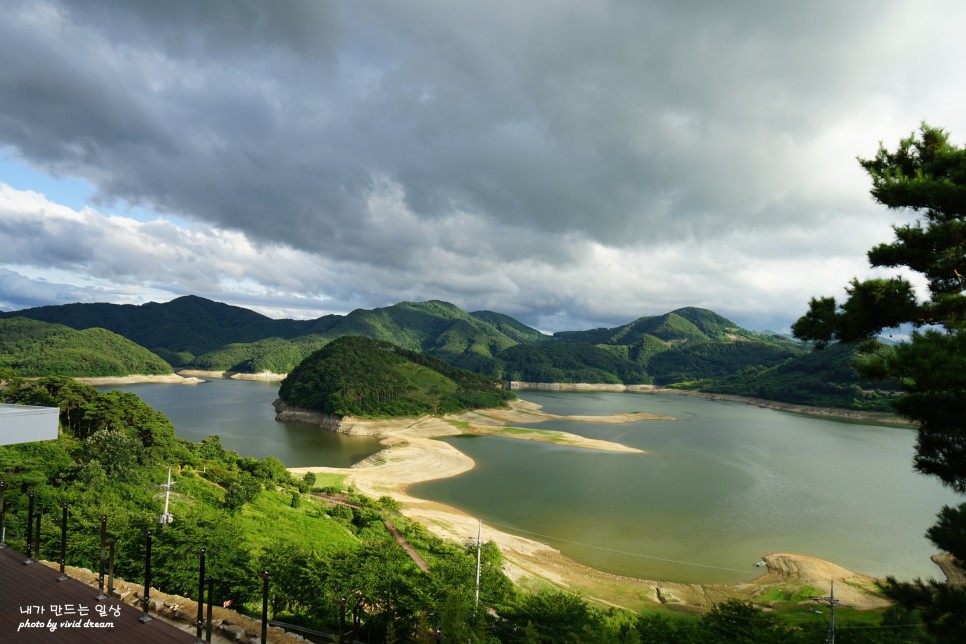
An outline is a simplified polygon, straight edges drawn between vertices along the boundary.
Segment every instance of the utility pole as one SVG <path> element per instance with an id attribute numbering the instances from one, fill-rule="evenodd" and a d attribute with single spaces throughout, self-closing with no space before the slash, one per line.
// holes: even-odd
<path id="1" fill-rule="evenodd" d="M 839 604 L 839 601 L 834 598 L 834 580 L 830 580 L 830 596 L 826 597 L 814 598 L 815 601 L 828 602 L 830 610 L 830 618 L 826 642 L 829 644 L 835 644 L 835 625 L 834 610 L 835 606 Z"/>
<path id="2" fill-rule="evenodd" d="M 167 475 L 167 483 L 159 486 L 165 489 L 164 497 L 165 499 L 164 510 L 159 519 L 160 526 L 168 525 L 173 522 L 173 516 L 169 511 L 169 498 L 171 489 L 173 485 L 171 481 L 171 467 L 169 465 Z"/>
<path id="3" fill-rule="evenodd" d="M 482 522 L 480 519 L 478 526 L 476 561 L 476 579 L 475 602 L 475 607 L 474 612 L 478 609 L 480 584 L 481 568 L 481 536 Z"/>

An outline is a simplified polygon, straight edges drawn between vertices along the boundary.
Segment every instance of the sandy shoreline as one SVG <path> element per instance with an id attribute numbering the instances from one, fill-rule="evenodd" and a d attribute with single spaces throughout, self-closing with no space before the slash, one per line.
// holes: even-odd
<path id="1" fill-rule="evenodd" d="M 215 371 L 184 369 L 178 369 L 177 373 L 184 376 L 193 377 L 215 379 L 226 378 L 240 380 L 275 381 L 282 381 L 288 374 L 265 371 L 255 373 L 246 373 L 227 371 Z"/>
<path id="2" fill-rule="evenodd" d="M 147 383 L 178 384 L 198 384 L 204 382 L 202 378 L 172 373 L 173 374 L 141 375 L 132 375 L 116 377 L 77 377 L 73 380 L 94 386 L 102 386 L 132 384 Z"/>
<path id="3" fill-rule="evenodd" d="M 652 385 L 595 384 L 581 383 L 533 383 L 512 381 L 510 389 L 517 390 L 628 392 L 647 394 L 678 395 L 713 400 L 743 403 L 776 410 L 824 418 L 838 419 L 906 427 L 911 426 L 910 422 L 892 413 L 812 406 L 736 395 L 693 391 L 691 390 L 662 388 Z"/>
<path id="4" fill-rule="evenodd" d="M 510 423 L 531 423 L 550 418 L 564 418 L 577 422 L 632 422 L 644 419 L 659 422 L 673 419 L 636 414 L 622 414 L 600 417 L 564 417 L 542 413 L 537 405 L 518 399 L 509 409 L 481 410 L 453 416 L 377 420 L 346 418 L 340 432 L 378 436 L 386 449 L 350 468 L 315 467 L 289 468 L 297 476 L 307 472 L 344 474 L 346 483 L 375 498 L 388 496 L 399 502 L 402 513 L 443 538 L 460 543 L 475 542 L 479 520 L 455 508 L 412 496 L 406 491 L 411 484 L 454 476 L 474 468 L 474 460 L 437 438 L 465 433 L 502 433 Z M 670 583 L 616 575 L 596 570 L 570 559 L 546 544 L 507 533 L 483 524 L 483 539 L 494 542 L 503 553 L 508 575 L 523 587 L 536 587 L 548 583 L 572 591 L 600 604 L 638 610 L 644 602 L 653 602 L 683 609 L 704 609 L 730 598 L 752 599 L 777 586 L 809 584 L 823 589 L 834 579 L 836 596 L 852 607 L 868 609 L 884 606 L 888 603 L 876 594 L 873 579 L 812 557 L 785 553 L 763 554 L 764 573 L 752 579 L 756 569 L 750 567 L 748 583 L 714 585 Z M 574 437 L 571 446 L 595 449 L 629 450 L 617 444 Z M 554 440 L 537 434 L 530 440 Z"/>

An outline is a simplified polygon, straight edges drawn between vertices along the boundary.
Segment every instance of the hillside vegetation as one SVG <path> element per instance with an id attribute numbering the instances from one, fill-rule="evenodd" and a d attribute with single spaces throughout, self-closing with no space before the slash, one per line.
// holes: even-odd
<path id="1" fill-rule="evenodd" d="M 480 594 L 476 596 L 476 547 L 443 542 L 401 514 L 392 498 L 370 499 L 342 486 L 338 479 L 309 474 L 295 479 L 277 458 L 252 459 L 224 449 L 217 435 L 195 443 L 177 438 L 169 420 L 130 392 L 103 392 L 61 376 L 27 382 L 9 369 L 0 370 L 4 399 L 21 404 L 60 407 L 60 432 L 56 440 L 0 447 L 0 480 L 5 481 L 6 543 L 16 548 L 25 544 L 28 492 L 34 492 L 35 510 L 58 516 L 62 502 L 68 504 L 70 528 L 66 564 L 98 570 L 100 516 L 106 517 L 107 536 L 116 543 L 114 575 L 130 581 L 144 576 L 144 530 L 152 530 L 152 586 L 163 592 L 193 597 L 197 591 L 199 547 L 206 548 L 206 572 L 215 580 L 213 601 L 256 616 L 261 610 L 262 571 L 270 572 L 269 618 L 330 633 L 339 631 L 339 598 L 350 598 L 363 642 L 425 641 L 425 635 L 437 627 L 452 641 L 501 642 L 694 642 L 751 641 L 762 643 L 816 642 L 826 634 L 823 621 L 785 622 L 782 614 L 796 620 L 800 611 L 782 609 L 784 600 L 769 601 L 775 612 L 738 600 L 722 601 L 701 617 L 642 599 L 639 614 L 595 605 L 575 594 L 547 586 L 527 592 L 514 586 L 504 573 L 501 552 L 490 542 L 480 548 Z M 174 521 L 160 528 L 157 520 L 165 502 L 156 495 L 171 466 L 173 485 L 169 509 Z M 39 537 L 41 553 L 60 552 L 60 528 L 47 520 Z M 430 567 L 425 573 L 409 558 L 387 529 L 388 519 Z M 862 625 L 863 642 L 896 642 L 892 631 Z M 901 635 L 919 632 L 913 621 Z M 368 340 L 389 355 L 397 351 Z M 853 614 L 868 621 L 878 616 Z"/>
<path id="2" fill-rule="evenodd" d="M 132 374 L 161 374 L 172 373 L 172 366 L 158 356 L 122 336 L 100 328 L 92 328 L 79 331 L 63 325 L 51 324 L 21 317 L 0 319 L 0 367 L 12 368 L 23 376 L 67 375 L 80 377 L 117 376 Z"/>
<path id="3" fill-rule="evenodd" d="M 504 406 L 513 394 L 500 388 L 496 380 L 454 367 L 438 359 L 398 347 L 389 342 L 357 336 L 346 336 L 333 341 L 301 362 L 280 385 L 279 396 L 286 404 L 339 416 L 403 416 L 451 413 L 475 408 Z"/>
<path id="4" fill-rule="evenodd" d="M 892 411 L 891 403 L 897 398 L 898 383 L 874 382 L 860 376 L 852 366 L 855 347 L 838 343 L 773 366 L 750 367 L 741 371 L 704 383 L 698 383 L 693 388 L 708 392 L 732 394 L 796 404 L 829 407 L 842 407 L 874 411 Z"/>

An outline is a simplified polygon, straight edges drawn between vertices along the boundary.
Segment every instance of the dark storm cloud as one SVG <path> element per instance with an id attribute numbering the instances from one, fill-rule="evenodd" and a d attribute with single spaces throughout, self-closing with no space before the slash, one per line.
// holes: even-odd
<path id="1" fill-rule="evenodd" d="M 817 24 L 817 11 L 774 6 L 758 7 L 750 26 L 748 15 L 692 3 L 676 8 L 650 3 L 529 4 L 504 13 L 473 3 L 388 3 L 319 11 L 320 3 L 81 2 L 49 5 L 48 25 L 62 40 L 11 23 L 6 36 L 15 55 L 3 74 L 5 126 L 0 133 L 28 159 L 89 178 L 105 198 L 120 197 L 313 250 L 360 248 L 370 229 L 359 225 L 371 194 L 387 181 L 400 186 L 406 205 L 419 217 L 444 217 L 456 208 L 507 223 L 542 230 L 574 230 L 608 243 L 633 243 L 645 235 L 671 238 L 698 232 L 702 224 L 739 216 L 753 222 L 771 202 L 774 176 L 761 176 L 760 157 L 771 137 L 794 137 L 803 97 L 825 93 L 845 52 L 830 20 Z M 797 42 L 785 39 L 793 27 L 806 32 Z"/>
<path id="2" fill-rule="evenodd" d="M 220 230 L 241 232 L 267 257 L 288 246 L 315 258 L 302 283 L 279 268 L 259 275 L 225 263 L 222 278 L 328 301 L 334 306 L 385 304 L 396 299 L 444 298 L 472 308 L 518 310 L 534 319 L 592 320 L 603 308 L 628 317 L 677 304 L 737 302 L 774 316 L 773 296 L 802 308 L 811 290 L 795 272 L 780 286 L 763 277 L 801 257 L 829 264 L 841 255 L 861 256 L 870 243 L 868 190 L 854 156 L 874 154 L 876 141 L 906 134 L 925 118 L 966 134 L 956 62 L 963 53 L 953 26 L 962 12 L 957 3 L 941 2 L 924 9 L 907 2 L 509 2 L 391 2 L 241 1 L 3 0 L 5 20 L 0 25 L 0 148 L 50 174 L 83 177 L 96 188 L 94 206 L 134 205 Z M 119 274 L 121 264 L 78 244 L 76 262 L 97 255 L 101 274 Z M 46 244 L 16 264 L 42 266 L 56 249 Z M 832 228 L 852 230 L 829 245 L 807 242 Z M 191 249 L 170 246 L 172 257 L 188 262 Z M 190 287 L 180 280 L 166 287 L 174 293 Z M 219 242 L 213 236 L 202 245 L 210 254 Z M 96 240 L 93 229 L 75 237 Z"/>

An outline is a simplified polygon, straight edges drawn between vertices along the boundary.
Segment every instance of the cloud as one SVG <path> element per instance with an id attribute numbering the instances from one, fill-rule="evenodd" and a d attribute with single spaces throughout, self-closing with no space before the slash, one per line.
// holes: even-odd
<path id="1" fill-rule="evenodd" d="M 238 1 L 172 2 L 8 0 L 0 38 L 0 143 L 22 162 L 53 175 L 81 177 L 97 189 L 88 209 L 68 217 L 48 203 L 49 218 L 17 219 L 19 233 L 36 244 L 2 260 L 7 266 L 44 265 L 175 293 L 301 298 L 326 310 L 384 305 L 400 299 L 446 299 L 471 308 L 490 308 L 548 324 L 623 321 L 678 303 L 700 305 L 756 320 L 792 320 L 805 305 L 801 296 L 836 288 L 864 266 L 864 251 L 882 235 L 890 216 L 874 205 L 855 157 L 873 155 L 878 141 L 895 142 L 925 119 L 966 137 L 966 113 L 958 63 L 966 51 L 956 31 L 966 11 L 959 3 L 866 2 L 762 3 L 491 2 L 483 4 L 439 1 L 347 3 Z M 155 222 L 136 222 L 103 214 L 121 203 L 159 214 Z M 833 276 L 826 266 L 855 270 Z"/>

